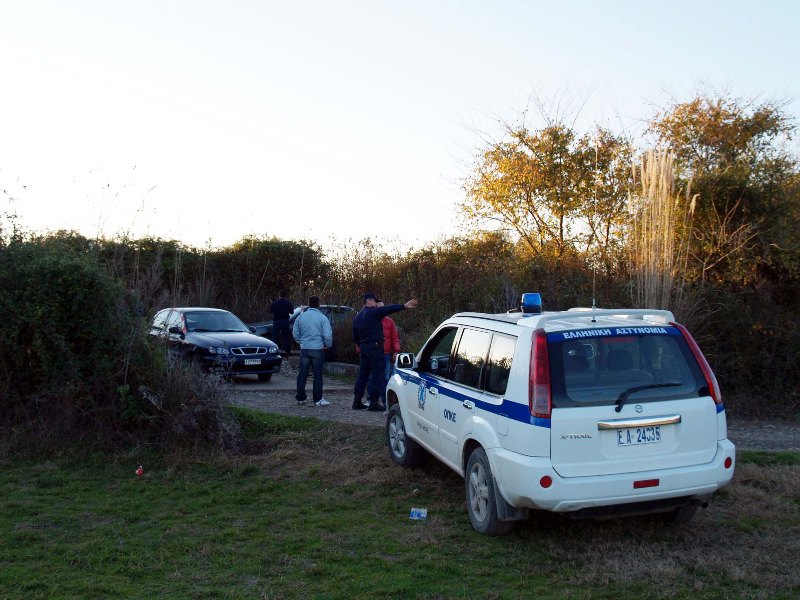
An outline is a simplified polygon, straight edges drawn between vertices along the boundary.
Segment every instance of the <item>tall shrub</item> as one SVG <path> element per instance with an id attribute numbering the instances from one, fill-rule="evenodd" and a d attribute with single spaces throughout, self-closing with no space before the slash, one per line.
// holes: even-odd
<path id="1" fill-rule="evenodd" d="M 20 432 L 65 441 L 96 436 L 112 438 L 137 426 L 133 421 L 141 412 L 140 400 L 132 392 L 155 372 L 154 355 L 147 344 L 139 310 L 119 281 L 111 277 L 99 263 L 85 253 L 59 251 L 32 242 L 14 241 L 0 249 L 0 314 L 0 324 L 0 425 L 9 432 Z"/>

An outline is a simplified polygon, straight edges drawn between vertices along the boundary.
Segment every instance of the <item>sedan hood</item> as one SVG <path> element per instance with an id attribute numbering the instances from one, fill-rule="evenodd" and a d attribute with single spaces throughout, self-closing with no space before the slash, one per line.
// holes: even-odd
<path id="1" fill-rule="evenodd" d="M 190 332 L 186 334 L 186 340 L 196 345 L 203 346 L 216 346 L 239 347 L 247 346 L 252 347 L 261 347 L 270 348 L 276 345 L 265 338 L 256 335 L 248 332 Z"/>

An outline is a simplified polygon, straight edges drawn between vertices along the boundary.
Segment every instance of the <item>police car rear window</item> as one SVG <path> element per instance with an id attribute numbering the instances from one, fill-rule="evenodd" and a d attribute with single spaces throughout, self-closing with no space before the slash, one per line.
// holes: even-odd
<path id="1" fill-rule="evenodd" d="M 614 404 L 621 393 L 634 388 L 640 388 L 629 400 L 639 402 L 644 402 L 704 395 L 708 393 L 705 380 L 679 329 L 668 326 L 639 326 L 598 328 L 549 333 L 547 337 L 551 372 L 553 407 Z"/>

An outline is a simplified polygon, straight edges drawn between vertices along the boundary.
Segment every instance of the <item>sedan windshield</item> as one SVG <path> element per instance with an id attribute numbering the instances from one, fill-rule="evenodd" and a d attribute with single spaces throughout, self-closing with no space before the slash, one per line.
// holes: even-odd
<path id="1" fill-rule="evenodd" d="M 218 312 L 189 312 L 185 314 L 185 318 L 186 328 L 188 332 L 249 332 L 249 329 L 234 314 L 227 312 Z"/>

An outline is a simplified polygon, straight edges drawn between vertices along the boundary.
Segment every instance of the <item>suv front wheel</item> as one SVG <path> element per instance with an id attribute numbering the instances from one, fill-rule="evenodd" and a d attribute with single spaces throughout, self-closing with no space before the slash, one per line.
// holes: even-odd
<path id="1" fill-rule="evenodd" d="M 392 461 L 399 465 L 406 467 L 415 467 L 420 465 L 424 461 L 425 455 L 425 451 L 415 442 L 407 437 L 404 421 L 401 412 L 399 404 L 394 404 L 389 410 L 386 425 L 386 435 L 389 452 Z"/>
<path id="2" fill-rule="evenodd" d="M 489 535 L 503 535 L 509 533 L 514 527 L 514 521 L 502 521 L 498 519 L 494 482 L 488 458 L 483 448 L 477 447 L 472 452 L 468 460 L 465 479 L 467 509 L 473 527 L 477 532 Z"/>

